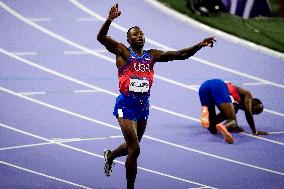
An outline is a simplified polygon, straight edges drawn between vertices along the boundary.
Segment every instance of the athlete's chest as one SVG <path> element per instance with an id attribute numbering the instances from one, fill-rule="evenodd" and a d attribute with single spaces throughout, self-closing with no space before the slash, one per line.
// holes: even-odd
<path id="1" fill-rule="evenodd" d="M 152 69 L 150 60 L 146 61 L 148 60 L 141 60 L 139 61 L 138 59 L 138 61 L 135 59 L 134 59 L 130 61 L 129 64 L 128 69 L 133 72 L 139 72 L 143 73 L 147 72 L 151 72 L 151 68 Z"/>

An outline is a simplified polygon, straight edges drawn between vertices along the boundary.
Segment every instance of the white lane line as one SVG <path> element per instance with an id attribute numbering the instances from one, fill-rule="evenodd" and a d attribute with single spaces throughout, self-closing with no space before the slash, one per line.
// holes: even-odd
<path id="1" fill-rule="evenodd" d="M 84 51 L 64 51 L 64 54 L 67 55 L 92 55 L 92 53 Z M 104 49 L 96 49 L 91 51 L 95 52 L 93 53 L 107 53 L 108 51 Z"/>
<path id="2" fill-rule="evenodd" d="M 78 187 L 88 189 L 92 189 L 89 187 L 85 186 L 72 182 L 65 180 L 55 177 L 42 173 L 29 169 L 15 165 L 4 161 L 0 161 L 0 165 L 1 164 L 11 167 L 24 171 L 34 174 L 48 178 L 54 180 L 65 183 L 66 184 L 72 185 Z M 1 184 L 1 185 L 3 184 L 4 187 L 4 183 Z"/>
<path id="3" fill-rule="evenodd" d="M 253 135 L 243 132 L 241 134 L 252 137 L 258 139 L 270 142 L 276 144 L 284 146 L 284 143 L 282 142 L 277 141 L 269 139 L 266 138 Z"/>
<path id="4" fill-rule="evenodd" d="M 103 140 L 108 139 L 123 138 L 122 134 L 117 136 L 100 137 L 90 138 L 75 138 L 65 139 L 61 138 L 51 139 L 53 141 L 64 143 L 78 142 L 85 141 Z M 53 142 L 46 142 L 42 143 L 39 143 L 23 145 L 14 146 L 10 147 L 6 147 L 0 148 L 0 151 L 10 150 L 17 149 L 27 148 L 40 146 L 54 144 Z"/>
<path id="5" fill-rule="evenodd" d="M 113 136 L 100 137 L 84 138 L 55 138 L 51 139 L 54 141 L 61 142 L 78 142 L 87 141 L 102 140 L 110 139 L 123 138 L 123 135 L 115 135 Z"/>
<path id="6" fill-rule="evenodd" d="M 271 110 L 270 110 L 266 108 L 263 110 L 263 111 L 276 115 L 283 117 L 284 117 L 284 114 L 282 113 Z"/>
<path id="7" fill-rule="evenodd" d="M 45 95 L 47 93 L 45 92 L 20 92 L 18 93 L 26 96 L 42 95 Z"/>
<path id="8" fill-rule="evenodd" d="M 241 165 L 260 170 L 284 176 L 284 173 L 265 168 L 246 163 L 245 163 L 227 158 L 220 156 L 212 154 L 198 150 L 180 145 L 170 142 L 165 141 L 157 138 L 146 135 L 143 136 L 143 137 L 153 141 L 171 146 L 182 149 L 200 154 L 218 159 L 237 164 Z M 101 121 L 70 111 L 41 101 L 34 99 L 30 97 L 24 96 L 17 93 L 8 89 L 1 87 L 0 86 L 0 91 L 6 92 L 7 93 L 21 98 L 34 103 L 41 105 L 45 107 L 65 113 L 69 115 L 83 119 L 104 126 L 112 128 L 120 131 L 120 127 Z M 52 142 L 57 144 L 58 142 L 50 140 L 47 141 Z M 1 122 L 0 125 L 1 127 Z M 3 128 L 3 123 L 2 126 Z"/>
<path id="9" fill-rule="evenodd" d="M 6 147 L 0 148 L 0 151 L 4 151 L 8 150 L 19 149 L 24 148 L 35 147 L 44 145 L 53 144 L 53 143 L 46 142 L 44 143 L 37 143 L 33 144 L 21 145 L 9 147 Z"/>
<path id="10" fill-rule="evenodd" d="M 91 17 L 86 17 L 88 18 L 85 17 L 83 18 L 76 18 L 76 21 L 81 22 L 97 22 L 100 20 L 95 19 L 97 18 Z"/>
<path id="11" fill-rule="evenodd" d="M 64 144 L 59 142 L 53 141 L 43 137 L 27 132 L 4 124 L 0 123 L 0 126 L 13 131 L 26 135 L 48 142 L 73 150 L 79 152 L 93 156 L 99 158 L 103 159 L 105 158 L 101 155 L 94 153 L 78 148 Z M 205 186 L 209 188 L 215 189 L 216 188 L 212 187 L 202 184 L 185 179 L 160 172 L 138 166 L 138 169 L 144 170 L 144 171 L 148 172 L 169 178 L 188 183 L 194 184 L 200 186 Z M 126 163 L 116 160 L 113 161 L 115 162 L 123 165 Z"/>
<path id="12" fill-rule="evenodd" d="M 241 76 L 258 81 L 263 82 L 265 82 L 273 86 L 281 88 L 284 88 L 284 85 L 280 84 L 257 77 L 241 72 L 225 67 L 221 66 L 222 65 L 215 64 L 209 61 L 204 60 L 195 56 L 191 57 L 190 58 L 200 63 L 219 69 L 225 71 Z M 96 13 L 82 4 L 80 3 L 76 0 L 69 0 L 70 2 L 83 11 L 98 19 L 99 20 L 104 21 L 107 19 Z M 145 38 L 147 42 L 151 44 L 159 47 L 163 49 L 174 50 L 176 50 L 168 46 L 162 44 L 151 39 L 147 38 Z M 121 31 L 126 32 L 127 32 L 128 29 L 121 26 L 114 22 L 112 22 L 111 27 L 113 27 Z M 284 59 L 284 53 L 281 53 L 283 57 Z"/>
<path id="13" fill-rule="evenodd" d="M 208 187 L 198 187 L 196 188 L 187 188 L 190 189 L 206 189 Z"/>
<path id="14" fill-rule="evenodd" d="M 246 82 L 248 83 L 243 83 L 243 85 L 248 86 L 252 86 L 263 85 L 267 85 L 267 83 L 261 82 Z"/>
<path id="15" fill-rule="evenodd" d="M 11 52 L 14 54 L 18 56 L 34 56 L 39 54 L 36 52 L 26 51 L 22 51 L 24 52 Z"/>
<path id="16" fill-rule="evenodd" d="M 52 20 L 49 18 L 26 18 L 33 22 L 48 22 Z"/>
<path id="17" fill-rule="evenodd" d="M 95 90 L 99 90 L 99 91 L 116 97 L 119 95 L 116 93 L 114 93 L 108 90 L 103 89 L 90 84 L 71 77 L 55 71 L 45 67 L 39 65 L 33 62 L 18 56 L 12 54 L 0 48 L 0 52 L 17 60 L 20 62 L 27 64 L 38 69 L 46 72 L 56 76 L 60 77 L 64 79 L 78 84 Z M 200 121 L 199 119 L 185 115 L 172 111 L 166 109 L 153 105 L 152 104 L 151 108 L 154 109 L 174 115 L 180 117 L 190 120 L 195 121 L 199 123 Z"/>
<path id="18" fill-rule="evenodd" d="M 154 77 L 161 80 L 175 85 L 188 89 L 196 91 L 199 91 L 194 87 L 193 87 L 190 85 L 184 84 L 170 79 L 156 74 L 155 73 Z"/>
<path id="19" fill-rule="evenodd" d="M 269 134 L 275 135 L 280 134 L 284 134 L 284 132 L 269 132 Z"/>
<path id="20" fill-rule="evenodd" d="M 284 53 L 279 52 L 260 45 L 251 42 L 237 37 L 231 34 L 226 33 L 220 30 L 210 27 L 195 20 L 183 14 L 164 5 L 156 0 L 143 0 L 150 4 L 154 7 L 161 11 L 186 23 L 190 25 L 191 26 L 197 27 L 204 31 L 208 33 L 208 32 L 212 33 L 216 36 L 220 36 L 225 39 L 229 40 L 231 42 L 250 48 L 256 51 L 258 51 L 284 60 Z M 233 0 L 232 2 L 237 2 L 237 0 Z"/>
<path id="21" fill-rule="evenodd" d="M 9 7 L 1 1 L 0 0 L 0 5 L 7 11 L 19 19 L 37 29 L 63 42 L 82 50 L 87 52 L 93 55 L 103 59 L 109 62 L 115 63 L 115 60 L 113 59 L 96 52 L 92 51 L 92 50 L 75 43 L 61 36 L 56 34 L 29 20 L 22 16 L 18 13 Z M 181 83 L 155 74 L 154 77 L 161 80 L 189 89 L 196 91 L 196 89 L 187 85 Z M 99 15 L 97 15 L 90 10 L 86 9 L 87 13 L 97 17 L 97 19 L 105 19 Z M 111 24 L 120 30 L 124 30 L 128 31 L 124 28 L 123 28 L 115 23 Z M 200 59 L 199 61 L 204 63 L 205 64 L 213 64 L 207 61 L 202 60 Z M 225 70 L 229 69 L 218 65 L 214 65 L 216 68 L 216 66 L 221 68 L 219 69 L 225 69 Z M 274 84 L 269 81 L 263 80 L 261 79 L 262 82 L 266 82 L 272 85 L 274 85 Z M 160 45 L 161 46 L 162 45 L 158 43 L 153 41 L 151 43 L 158 46 Z M 80 6 L 82 8 L 80 9 L 85 8 L 80 4 L 76 4 L 76 6 Z M 284 89 L 284 86 L 275 83 L 275 85 L 279 85 L 278 87 L 283 87 Z M 274 111 L 266 111 L 270 113 L 276 112 Z M 284 114 L 280 113 L 278 114 L 274 114 L 277 115 L 284 115 Z M 77 1 L 72 1 L 72 3 L 77 3 Z M 193 57 L 191 58 L 195 59 L 199 58 Z M 148 41 L 150 40 L 151 41 L 149 38 Z"/>
<path id="22" fill-rule="evenodd" d="M 26 96 L 28 96 L 41 95 L 45 95 L 49 93 L 43 91 L 41 92 L 20 92 L 18 93 Z M 74 90 L 73 93 L 78 93 L 76 94 L 81 93 L 97 93 L 101 91 L 97 90 Z"/>
<path id="23" fill-rule="evenodd" d="M 75 90 L 74 93 L 97 93 L 101 91 L 98 90 Z"/>

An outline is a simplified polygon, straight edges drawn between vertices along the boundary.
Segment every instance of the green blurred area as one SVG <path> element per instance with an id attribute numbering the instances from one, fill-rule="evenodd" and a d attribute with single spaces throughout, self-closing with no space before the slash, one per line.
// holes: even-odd
<path id="1" fill-rule="evenodd" d="M 202 16 L 194 14 L 191 10 L 186 7 L 187 0 L 157 0 L 163 3 L 167 6 L 172 8 L 200 22 L 212 27 L 234 35 L 241 38 L 272 49 L 280 52 L 284 52 L 284 17 L 278 17 L 278 0 L 269 0 L 271 8 L 272 13 L 272 17 L 257 17 L 248 19 L 244 19 L 238 16 L 223 12 L 218 14 L 212 14 L 208 16 Z"/>

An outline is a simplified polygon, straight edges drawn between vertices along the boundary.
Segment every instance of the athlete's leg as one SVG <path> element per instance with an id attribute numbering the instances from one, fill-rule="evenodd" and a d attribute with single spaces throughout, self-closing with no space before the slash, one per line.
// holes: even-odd
<path id="1" fill-rule="evenodd" d="M 207 128 L 208 128 L 210 123 L 209 120 L 209 108 L 212 104 L 212 100 L 210 95 L 210 91 L 208 89 L 209 83 L 208 81 L 204 81 L 206 82 L 202 83 L 199 89 L 199 95 L 201 106 L 201 123 L 202 127 Z M 214 107 L 214 102 L 213 105 Z"/>
<path id="2" fill-rule="evenodd" d="M 137 123 L 137 134 L 139 142 L 139 144 L 143 136 L 146 129 L 147 123 L 147 119 L 141 119 L 143 120 L 139 120 Z"/>
<path id="3" fill-rule="evenodd" d="M 223 122 L 225 119 L 224 115 L 220 112 L 219 112 L 216 117 L 216 122 L 217 124 Z"/>
<path id="4" fill-rule="evenodd" d="M 220 111 L 223 116 L 223 117 L 226 121 L 225 120 L 224 126 L 227 128 L 239 126 L 237 124 L 235 111 L 232 103 L 223 103 L 218 106 L 218 107 Z"/>
<path id="5" fill-rule="evenodd" d="M 137 171 L 137 159 L 140 153 L 140 149 L 139 142 L 137 134 L 137 124 L 135 121 L 122 118 L 119 117 L 118 119 L 126 144 L 127 151 L 128 153 L 125 164 L 126 169 L 127 189 L 134 189 L 134 185 L 136 177 Z"/>
<path id="6" fill-rule="evenodd" d="M 225 123 L 224 124 L 218 123 L 216 126 L 217 130 L 223 135 L 226 142 L 231 144 L 234 143 L 234 140 L 232 135 L 228 132 L 227 128 L 234 127 L 238 126 L 237 125 L 235 112 L 232 103 L 221 103 L 218 107 L 222 115 L 222 117 L 226 119 Z"/>
<path id="7" fill-rule="evenodd" d="M 214 104 L 212 105 L 208 108 L 209 112 L 209 124 L 210 122 L 208 129 L 209 130 L 211 134 L 215 134 L 217 133 L 216 124 L 217 124 L 216 119 L 217 117 L 216 116 L 215 105 Z"/>
<path id="8" fill-rule="evenodd" d="M 127 148 L 126 146 L 126 142 L 125 142 L 123 143 L 122 143 L 119 147 L 114 150 L 110 152 L 109 151 L 108 160 L 111 161 L 112 161 L 118 157 L 125 156 L 128 154 Z M 146 128 L 147 123 L 147 119 L 143 119 L 143 120 L 137 122 L 137 133 L 139 144 L 141 140 Z"/>

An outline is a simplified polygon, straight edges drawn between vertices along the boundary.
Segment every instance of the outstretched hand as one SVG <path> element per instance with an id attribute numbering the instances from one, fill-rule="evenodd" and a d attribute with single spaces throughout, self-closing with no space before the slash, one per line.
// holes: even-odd
<path id="1" fill-rule="evenodd" d="M 258 136 L 259 135 L 268 135 L 268 132 L 260 131 L 255 131 L 257 132 L 253 134 L 256 135 Z"/>
<path id="2" fill-rule="evenodd" d="M 206 38 L 201 42 L 200 43 L 201 46 L 204 47 L 206 46 L 213 47 L 214 42 L 218 42 L 213 38 L 215 37 L 208 37 L 210 38 Z"/>
<path id="3" fill-rule="evenodd" d="M 112 21 L 119 16 L 120 16 L 121 12 L 121 11 L 118 10 L 118 3 L 116 3 L 116 4 L 112 6 L 109 12 L 108 20 L 109 19 Z"/>

